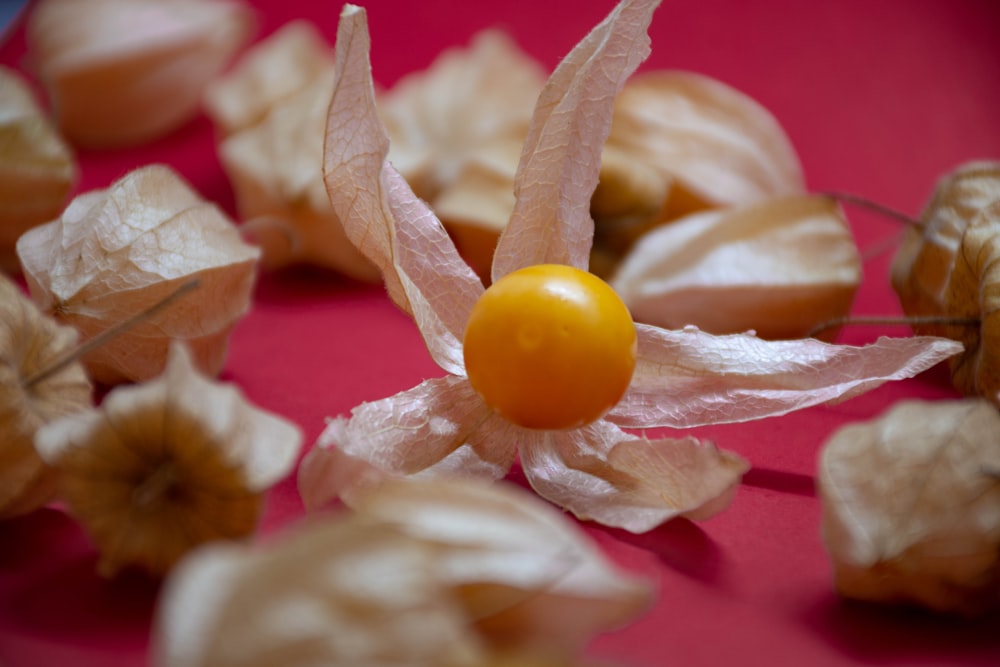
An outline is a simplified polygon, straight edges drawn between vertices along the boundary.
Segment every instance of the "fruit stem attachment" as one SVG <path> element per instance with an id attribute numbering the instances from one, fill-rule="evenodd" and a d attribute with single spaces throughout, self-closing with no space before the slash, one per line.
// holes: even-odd
<path id="1" fill-rule="evenodd" d="M 898 317 L 865 316 L 850 316 L 831 320 L 823 323 L 809 331 L 806 337 L 811 338 L 827 330 L 848 325 L 910 325 L 975 326 L 979 326 L 981 322 L 980 318 L 968 317 L 926 316 Z"/>
<path id="2" fill-rule="evenodd" d="M 103 331 L 94 337 L 72 350 L 65 356 L 46 368 L 27 378 L 24 382 L 25 389 L 29 389 L 41 382 L 55 375 L 93 350 L 98 348 L 145 320 L 154 316 L 171 305 L 186 294 L 200 286 L 200 281 L 196 279 L 190 279 L 158 302 Z"/>
<path id="3" fill-rule="evenodd" d="M 905 225 L 917 228 L 922 228 L 925 224 L 920 220 L 894 209 L 861 196 L 849 193 L 832 191 L 820 193 L 840 203 L 858 207 L 872 212 Z"/>

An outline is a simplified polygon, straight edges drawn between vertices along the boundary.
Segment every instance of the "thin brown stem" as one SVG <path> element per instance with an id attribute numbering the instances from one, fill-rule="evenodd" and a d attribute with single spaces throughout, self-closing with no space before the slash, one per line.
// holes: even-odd
<path id="1" fill-rule="evenodd" d="M 831 191 L 831 192 L 820 193 L 824 196 L 830 197 L 838 202 L 862 208 L 878 214 L 882 216 L 913 227 L 922 228 L 924 223 L 918 219 L 884 205 L 861 196 L 848 193 Z"/>
<path id="2" fill-rule="evenodd" d="M 821 324 L 810 331 L 806 337 L 814 337 L 819 334 L 830 329 L 851 325 L 940 325 L 963 326 L 979 326 L 982 321 L 978 318 L 967 317 L 927 316 L 897 317 L 865 316 L 847 316 L 849 317 L 838 318 Z"/>
<path id="3" fill-rule="evenodd" d="M 50 366 L 34 374 L 24 381 L 24 387 L 28 389 L 41 382 L 55 375 L 93 350 L 98 348 L 145 320 L 154 316 L 200 285 L 200 281 L 192 279 L 181 285 L 174 291 L 158 302 L 102 332 L 79 346 Z"/>

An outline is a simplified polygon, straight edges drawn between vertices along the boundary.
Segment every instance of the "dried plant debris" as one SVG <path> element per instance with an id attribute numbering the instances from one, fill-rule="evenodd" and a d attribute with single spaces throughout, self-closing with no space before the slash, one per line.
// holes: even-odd
<path id="1" fill-rule="evenodd" d="M 17 238 L 28 229 L 38 224 L 49 222 L 58 216 L 66 202 L 77 177 L 75 157 L 35 100 L 32 92 L 20 74 L 8 68 L 0 66 L 0 269 L 12 272 L 19 270 L 15 249 Z"/>
<path id="2" fill-rule="evenodd" d="M 617 96 L 610 132 L 602 157 L 600 180 L 592 198 L 591 209 L 596 225 L 592 270 L 601 275 L 609 275 L 636 240 L 657 225 L 697 211 L 755 204 L 770 198 L 804 194 L 804 182 L 798 156 L 783 129 L 770 112 L 748 96 L 716 79 L 689 72 L 662 70 L 642 73 L 631 78 Z"/>
<path id="3" fill-rule="evenodd" d="M 250 39 L 253 27 L 253 13 L 244 2 L 229 0 L 43 0 L 35 4 L 28 18 L 27 39 L 31 61 L 50 96 L 60 131 L 75 144 L 96 148 L 109 148 L 142 144 L 160 137 L 192 119 L 198 113 L 206 84 L 224 68 L 235 53 Z"/>
<path id="4" fill-rule="evenodd" d="M 191 549 L 210 540 L 243 538 L 255 531 L 265 491 L 292 471 L 303 439 L 297 426 L 251 405 L 234 386 L 213 382 L 197 372 L 186 349 L 180 343 L 172 345 L 165 374 L 144 384 L 116 388 L 107 395 L 100 407 L 46 424 L 36 435 L 36 446 L 43 459 L 59 471 L 61 496 L 100 550 L 99 571 L 107 577 L 130 565 L 161 575 Z"/>
<path id="5" fill-rule="evenodd" d="M 386 486 L 366 499 L 359 514 L 317 517 L 281 539 L 257 549 L 219 545 L 196 551 L 172 574 L 160 603 L 154 652 L 161 667 L 212 665 L 380 665 L 480 667 L 507 665 L 574 665 L 589 638 L 633 620 L 650 604 L 650 586 L 612 566 L 569 519 L 517 488 L 464 482 L 412 481 Z"/>
<path id="6" fill-rule="evenodd" d="M 977 395 L 996 400 L 1000 387 L 1000 248 L 1000 162 L 973 162 L 960 167 L 940 181 L 930 202 L 923 212 L 920 225 L 909 230 L 893 262 L 891 281 L 908 316 L 939 318 L 937 323 L 916 323 L 913 328 L 916 332 L 945 336 L 961 341 L 965 346 L 965 353 L 951 361 L 954 385 L 966 395 Z"/>
<path id="7" fill-rule="evenodd" d="M 876 421 L 846 426 L 832 436 L 822 451 L 819 474 L 819 488 L 824 507 L 823 534 L 825 545 L 833 562 L 838 590 L 847 597 L 873 601 L 913 603 L 938 611 L 972 615 L 996 608 L 1000 602 L 1000 477 L 1000 414 L 988 400 L 968 399 L 931 403 L 915 401 L 900 403 Z"/>
<path id="8" fill-rule="evenodd" d="M 77 335 L 71 327 L 61 326 L 41 313 L 16 284 L 0 274 L 0 404 L 0 519 L 29 512 L 48 502 L 55 494 L 55 474 L 38 456 L 33 443 L 35 432 L 43 425 L 55 419 L 88 409 L 92 404 L 92 387 L 80 363 L 73 362 L 59 368 L 58 372 L 42 376 L 72 355 Z"/>
<path id="9" fill-rule="evenodd" d="M 389 478 L 462 475 L 498 479 L 505 475 L 519 452 L 526 478 L 538 493 L 580 517 L 642 533 L 676 516 L 707 516 L 725 507 L 748 464 L 738 456 L 692 438 L 648 440 L 622 430 L 698 425 L 760 418 L 855 395 L 889 380 L 908 377 L 962 350 L 954 341 L 924 338 L 884 339 L 866 348 L 830 345 L 814 340 L 766 341 L 749 334 L 714 336 L 692 327 L 675 331 L 637 324 L 634 368 L 623 398 L 602 416 L 578 427 L 548 430 L 513 422 L 492 409 L 468 380 L 463 342 L 470 316 L 486 290 L 477 275 L 459 255 L 441 223 L 386 160 L 389 143 L 376 111 L 364 11 L 350 6 L 342 15 L 336 56 L 338 79 L 330 109 L 326 146 L 326 188 L 350 239 L 381 269 L 391 299 L 413 317 L 434 360 L 447 374 L 389 398 L 357 406 L 349 417 L 334 418 L 300 467 L 299 487 L 308 508 L 320 507 L 338 497 L 352 504 L 364 490 Z M 645 32 L 657 3 L 650 0 L 625 0 L 566 58 L 545 87 L 529 132 L 515 190 L 518 194 L 511 218 L 499 240 L 492 266 L 493 284 L 523 269 L 549 264 L 582 273 L 589 260 L 592 225 L 588 205 L 599 175 L 600 157 L 617 87 L 638 65 L 649 47 Z M 558 375 L 570 397 L 579 384 L 573 371 Z"/>
<path id="10" fill-rule="evenodd" d="M 649 232 L 635 245 L 609 280 L 638 321 L 667 328 L 679 328 L 691 324 L 711 333 L 726 334 L 752 330 L 765 339 L 803 338 L 819 325 L 848 315 L 862 276 L 861 259 L 839 204 L 823 196 L 798 195 L 772 198 L 756 204 L 714 210 L 686 216 Z"/>
<path id="11" fill-rule="evenodd" d="M 223 366 L 231 330 L 250 308 L 259 250 L 243 242 L 233 222 L 215 205 L 202 199 L 182 178 L 166 166 L 154 165 L 131 172 L 106 190 L 87 192 L 74 199 L 59 220 L 33 228 L 19 239 L 17 249 L 33 300 L 59 321 L 76 327 L 84 341 L 164 299 L 192 278 L 197 278 L 201 288 L 185 299 L 84 356 L 85 365 L 94 380 L 105 384 L 151 379 L 163 370 L 171 339 L 185 340 L 200 369 L 215 376 Z"/>

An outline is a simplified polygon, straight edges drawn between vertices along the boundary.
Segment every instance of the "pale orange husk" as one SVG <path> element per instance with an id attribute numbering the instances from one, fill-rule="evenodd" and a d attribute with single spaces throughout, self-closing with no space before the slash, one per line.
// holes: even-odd
<path id="1" fill-rule="evenodd" d="M 937 611 L 977 614 L 1000 605 L 1000 415 L 991 403 L 980 398 L 930 403 L 916 401 L 901 403 L 876 421 L 846 426 L 832 436 L 822 451 L 818 482 L 823 505 L 823 538 L 834 566 L 837 589 L 845 596 L 864 600 L 915 603 Z"/>
<path id="2" fill-rule="evenodd" d="M 664 70 L 641 73 L 628 81 L 616 99 L 613 122 L 603 155 L 600 182 L 591 201 L 596 225 L 594 263 L 608 273 L 633 243 L 656 225 L 699 210 L 753 204 L 771 198 L 804 193 L 801 165 L 791 142 L 772 114 L 752 98 L 720 81 L 690 72 Z"/>
<path id="3" fill-rule="evenodd" d="M 181 177 L 166 166 L 154 165 L 133 171 L 107 189 L 86 193 L 74 199 L 59 220 L 29 230 L 18 240 L 17 249 L 33 300 L 59 321 L 76 327 L 84 341 L 163 300 L 185 282 L 196 278 L 201 286 L 196 291 L 86 355 L 83 361 L 94 380 L 106 384 L 149 379 L 163 371 L 170 341 L 176 338 L 187 342 L 199 367 L 212 376 L 219 372 L 224 362 L 230 333 L 250 307 L 259 251 L 242 241 L 235 226 L 217 206 L 202 199 Z"/>
<path id="4" fill-rule="evenodd" d="M 379 97 L 379 112 L 392 142 L 389 159 L 419 197 L 425 199 L 455 236 L 460 250 L 480 276 L 488 279 L 489 265 L 497 237 L 512 212 L 514 176 L 534 106 L 545 79 L 542 68 L 506 35 L 496 29 L 478 33 L 466 49 L 452 48 L 439 56 L 427 70 L 407 76 Z"/>
<path id="5" fill-rule="evenodd" d="M 0 274 L 0 431 L 3 435 L 0 445 L 0 519 L 29 512 L 43 505 L 55 495 L 55 473 L 38 456 L 33 443 L 35 432 L 44 424 L 54 419 L 88 409 L 92 404 L 92 388 L 81 364 L 75 361 L 50 377 L 32 383 L 32 378 L 71 354 L 77 338 L 76 332 L 70 327 L 60 326 L 40 312 L 18 286 Z"/>
<path id="6" fill-rule="evenodd" d="M 920 226 L 910 229 L 893 261 L 892 282 L 906 315 L 938 317 L 942 322 L 914 325 L 914 331 L 955 338 L 965 344 L 965 353 L 951 361 L 953 383 L 963 394 L 983 396 L 996 401 L 1000 388 L 1000 228 L 1000 162 L 973 162 L 960 167 L 940 181 L 930 202 L 921 217 Z"/>
<path id="7" fill-rule="evenodd" d="M 50 422 L 38 431 L 35 444 L 41 457 L 60 472 L 60 494 L 101 552 L 99 571 L 108 576 L 134 565 L 159 575 L 167 571 L 187 552 L 206 541 L 244 538 L 255 530 L 264 492 L 293 469 L 303 437 L 297 426 L 251 405 L 235 386 L 213 382 L 198 373 L 184 347 L 175 343 L 163 375 L 144 384 L 115 388 L 98 408 Z"/>
<path id="8" fill-rule="evenodd" d="M 197 551 L 172 574 L 160 603 L 154 653 L 162 667 L 212 665 L 361 665 L 386 664 L 421 667 L 575 664 L 583 640 L 613 624 L 630 620 L 649 603 L 649 585 L 614 568 L 570 520 L 517 488 L 464 482 L 412 481 L 385 486 L 366 498 L 358 513 L 317 517 L 284 537 L 255 550 L 218 546 Z"/>
<path id="9" fill-rule="evenodd" d="M 51 221 L 59 215 L 76 180 L 77 170 L 74 156 L 37 103 L 28 85 L 14 70 L 0 66 L 0 269 L 12 272 L 19 270 L 15 249 L 17 238 L 25 231 L 35 225 Z"/>
<path id="10" fill-rule="evenodd" d="M 35 5 L 28 17 L 27 38 L 30 59 L 47 91 L 61 132 L 74 143 L 98 149 L 142 144 L 162 136 L 193 119 L 198 112 L 206 85 L 250 38 L 253 28 L 253 14 L 244 3 L 232 0 L 42 0 Z"/>
<path id="11" fill-rule="evenodd" d="M 820 325 L 847 316 L 862 276 L 861 258 L 839 204 L 823 196 L 796 195 L 769 199 L 756 204 L 691 214 L 649 232 L 635 245 L 609 281 L 623 299 L 636 320 L 675 330 L 691 324 L 716 335 L 753 331 L 765 339 L 803 338 Z"/>

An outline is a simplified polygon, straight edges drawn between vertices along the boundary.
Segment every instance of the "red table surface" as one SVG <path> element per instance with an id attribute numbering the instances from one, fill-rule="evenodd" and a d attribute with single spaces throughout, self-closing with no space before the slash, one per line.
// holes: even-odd
<path id="1" fill-rule="evenodd" d="M 856 192 L 911 214 L 919 212 L 938 176 L 968 159 L 1000 157 L 1000 4 L 993 0 L 849 0 L 818 2 L 793 0 L 665 0 L 651 26 L 653 53 L 643 68 L 689 69 L 715 77 L 753 96 L 775 114 L 800 152 L 810 189 Z M 843 602 L 833 592 L 830 567 L 819 537 L 820 506 L 814 490 L 815 455 L 828 435 L 842 423 L 873 418 L 898 399 L 953 397 L 945 369 L 937 368 L 916 379 L 888 385 L 855 400 L 749 424 L 698 429 L 697 433 L 747 457 L 754 463 L 730 510 L 702 524 L 675 521 L 640 537 L 588 524 L 585 531 L 619 564 L 654 581 L 659 590 L 659 602 L 635 624 L 594 641 L 592 655 L 626 665 L 1000 665 L 1000 624 L 997 616 L 973 622 Z M 330 416 L 345 413 L 360 402 L 384 397 L 443 372 L 432 363 L 413 324 L 390 304 L 380 287 L 356 284 L 328 272 L 295 270 L 261 277 L 253 310 L 235 331 L 223 378 L 239 384 L 253 401 L 300 424 L 310 447 Z M 94 550 L 72 520 L 54 508 L 0 524 L 0 662 L 4 667 L 144 665 L 157 583 L 135 574 L 104 582 L 94 574 Z M 525 50 L 549 68 L 612 8 L 612 0 L 510 0 L 499 2 L 373 0 L 368 6 L 376 80 L 385 85 L 429 64 L 442 47 L 467 43 L 474 31 L 494 25 L 508 29 Z M 211 124 L 202 117 L 167 138 L 136 150 L 80 153 L 80 191 L 105 186 L 132 168 L 154 161 L 172 164 L 206 196 L 233 211 L 232 192 L 214 154 Z M 312 19 L 333 42 L 340 3 L 319 0 L 257 0 L 260 38 L 297 16 Z M 855 314 L 899 314 L 899 308 L 887 280 L 888 255 L 869 260 Z M 262 531 L 275 531 L 303 514 L 294 482 L 288 479 L 271 492 Z M 869 249 L 899 232 L 897 224 L 850 210 L 860 247 Z M 28 71 L 22 27 L 16 24 L 0 48 L 0 62 Z M 905 327 L 849 329 L 840 340 L 860 345 L 881 334 L 908 335 Z"/>

